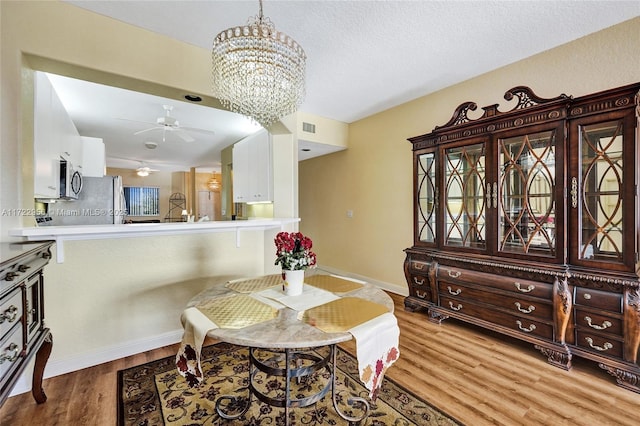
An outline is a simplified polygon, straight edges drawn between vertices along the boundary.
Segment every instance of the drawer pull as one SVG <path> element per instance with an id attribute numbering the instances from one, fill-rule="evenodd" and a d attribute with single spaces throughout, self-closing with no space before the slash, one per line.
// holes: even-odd
<path id="1" fill-rule="evenodd" d="M 603 346 L 598 346 L 593 344 L 593 340 L 589 337 L 585 337 L 585 339 L 590 347 L 598 351 L 606 351 L 614 347 L 611 343 L 607 342 L 604 343 Z"/>
<path id="2" fill-rule="evenodd" d="M 521 321 L 517 319 L 516 324 L 517 324 L 519 329 L 522 331 L 529 333 L 533 331 L 537 328 L 535 325 L 536 324 L 531 324 L 528 328 L 524 328 Z"/>
<path id="3" fill-rule="evenodd" d="M 421 281 L 418 281 L 417 277 L 413 277 L 414 283 L 418 285 L 423 285 L 425 281 L 425 277 L 424 279 L 423 277 Z"/>
<path id="4" fill-rule="evenodd" d="M 531 305 L 527 308 L 526 309 L 521 307 L 522 306 L 519 302 L 515 302 L 515 307 L 516 305 L 517 310 L 523 313 L 528 314 L 532 312 L 536 309 L 535 306 Z"/>
<path id="5" fill-rule="evenodd" d="M 462 273 L 458 271 L 454 271 L 448 270 L 448 273 L 449 277 L 454 278 L 458 278 Z"/>
<path id="6" fill-rule="evenodd" d="M 459 304 L 456 306 L 453 305 L 453 302 L 449 301 L 449 305 L 452 310 L 457 311 L 461 310 L 464 307 L 460 304 Z"/>
<path id="7" fill-rule="evenodd" d="M 4 363 L 5 360 L 8 360 L 9 362 L 13 362 L 18 358 L 18 354 L 19 352 L 18 347 L 15 343 L 11 343 L 8 348 L 4 349 L 4 353 L 0 354 L 0 364 Z M 13 352 L 13 354 L 10 353 Z"/>
<path id="8" fill-rule="evenodd" d="M 603 330 L 612 326 L 611 322 L 605 320 L 602 324 L 603 325 L 592 324 L 592 320 L 590 316 L 585 316 L 585 320 L 589 326 L 597 330 Z"/>
<path id="9" fill-rule="evenodd" d="M 583 295 L 584 299 L 589 300 L 592 298 L 591 294 L 587 293 L 586 293 Z"/>
<path id="10" fill-rule="evenodd" d="M 426 292 L 421 293 L 418 291 L 416 291 L 416 296 L 422 299 L 426 299 L 428 297 L 428 293 Z"/>
<path id="11" fill-rule="evenodd" d="M 514 282 L 514 284 L 517 290 L 524 293 L 528 293 L 535 289 L 535 286 L 533 285 L 528 285 L 527 288 L 522 288 L 521 284 L 518 282 Z"/>
<path id="12" fill-rule="evenodd" d="M 4 323 L 5 319 L 6 320 L 10 323 L 16 320 L 18 311 L 18 308 L 14 305 L 12 305 L 2 313 L 0 315 L 0 324 Z"/>
<path id="13" fill-rule="evenodd" d="M 26 272 L 29 268 L 30 270 L 30 266 L 26 265 L 19 265 L 18 268 L 19 272 L 25 273 L 23 272 Z"/>
<path id="14" fill-rule="evenodd" d="M 13 281 L 14 278 L 19 275 L 18 273 L 14 272 L 9 272 L 5 275 L 4 279 L 7 281 Z"/>
<path id="15" fill-rule="evenodd" d="M 447 286 L 448 292 L 452 295 L 458 295 L 460 294 L 462 290 L 459 288 L 454 291 L 452 290 L 451 286 Z"/>
<path id="16" fill-rule="evenodd" d="M 413 265 L 413 269 L 418 270 L 423 270 L 424 266 L 424 264 L 422 263 L 414 262 Z"/>

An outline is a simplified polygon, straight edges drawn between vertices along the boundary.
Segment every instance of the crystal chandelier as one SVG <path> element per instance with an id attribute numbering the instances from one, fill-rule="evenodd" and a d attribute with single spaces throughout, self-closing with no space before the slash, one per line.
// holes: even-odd
<path id="1" fill-rule="evenodd" d="M 219 33 L 214 40 L 212 52 L 214 93 L 226 108 L 249 117 L 264 127 L 268 127 L 281 118 L 296 111 L 302 102 L 305 94 L 305 66 L 306 56 L 302 47 L 288 35 L 277 31 L 269 18 L 263 16 L 262 1 L 260 0 L 259 16 L 249 18 L 247 25 L 230 28 Z"/>
<path id="2" fill-rule="evenodd" d="M 220 184 L 216 177 L 215 173 L 214 171 L 212 177 L 208 180 L 207 185 L 210 190 L 214 192 L 216 192 L 220 190 Z"/>

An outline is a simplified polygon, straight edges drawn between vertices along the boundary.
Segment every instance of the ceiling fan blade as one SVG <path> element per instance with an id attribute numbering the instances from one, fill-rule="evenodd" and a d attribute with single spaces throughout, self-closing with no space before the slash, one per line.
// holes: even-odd
<path id="1" fill-rule="evenodd" d="M 153 127 L 151 128 L 150 128 L 139 131 L 132 133 L 135 135 L 137 135 L 151 131 L 161 129 L 158 127 Z"/>
<path id="2" fill-rule="evenodd" d="M 158 123 L 145 121 L 137 120 L 130 119 L 118 117 L 116 119 L 124 121 L 129 121 L 129 122 L 145 124 L 150 126 L 157 125 L 157 124 Z"/>
<path id="3" fill-rule="evenodd" d="M 178 137 L 180 137 L 183 141 L 188 142 L 193 142 L 195 139 L 187 133 L 178 129 L 176 129 L 175 133 L 176 133 Z"/>
<path id="4" fill-rule="evenodd" d="M 185 126 L 180 126 L 180 129 L 182 129 L 194 132 L 210 134 L 212 135 L 216 133 L 215 131 L 211 130 L 202 129 Z"/>

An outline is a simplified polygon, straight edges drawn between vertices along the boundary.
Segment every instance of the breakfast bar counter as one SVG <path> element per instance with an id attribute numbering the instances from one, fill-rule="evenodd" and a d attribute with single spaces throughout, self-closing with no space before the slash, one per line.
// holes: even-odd
<path id="1" fill-rule="evenodd" d="M 257 218 L 246 220 L 191 222 L 121 224 L 103 225 L 57 226 L 26 227 L 11 229 L 8 234 L 13 237 L 22 237 L 29 241 L 47 241 L 52 240 L 56 241 L 57 262 L 61 264 L 64 260 L 64 252 L 63 241 L 73 240 L 109 239 L 168 235 L 177 235 L 199 233 L 236 232 L 236 246 L 240 246 L 240 233 L 246 231 L 262 231 L 270 229 L 279 229 L 283 230 L 286 226 L 298 223 L 300 218 Z"/>

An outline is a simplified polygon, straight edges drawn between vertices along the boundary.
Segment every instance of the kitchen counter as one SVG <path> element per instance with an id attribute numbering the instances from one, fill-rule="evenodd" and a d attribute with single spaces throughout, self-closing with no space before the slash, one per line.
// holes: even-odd
<path id="1" fill-rule="evenodd" d="M 275 218 L 256 219 L 229 221 L 190 222 L 164 223 L 141 223 L 110 225 L 55 226 L 30 227 L 13 229 L 9 230 L 9 235 L 15 237 L 23 237 L 30 241 L 56 240 L 57 262 L 61 264 L 64 260 L 64 249 L 63 242 L 67 240 L 81 240 L 138 237 L 195 233 L 226 232 L 236 232 L 236 245 L 240 247 L 240 231 L 261 231 L 269 229 L 279 228 L 283 230 L 286 225 L 294 224 L 299 222 L 300 218 Z"/>

